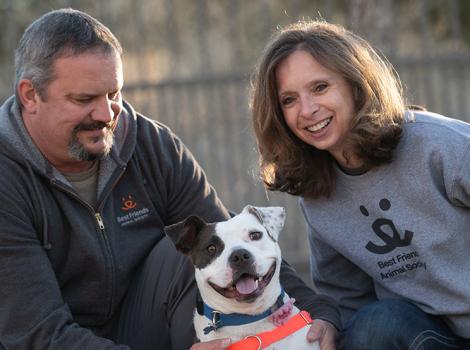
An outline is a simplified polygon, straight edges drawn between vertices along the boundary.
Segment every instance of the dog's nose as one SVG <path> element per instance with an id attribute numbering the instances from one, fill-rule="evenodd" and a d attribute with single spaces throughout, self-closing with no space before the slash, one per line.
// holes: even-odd
<path id="1" fill-rule="evenodd" d="M 229 258 L 229 263 L 230 261 L 231 265 L 236 267 L 247 264 L 252 264 L 254 261 L 253 255 L 247 250 L 245 249 L 239 249 L 234 251 L 233 251 Z"/>

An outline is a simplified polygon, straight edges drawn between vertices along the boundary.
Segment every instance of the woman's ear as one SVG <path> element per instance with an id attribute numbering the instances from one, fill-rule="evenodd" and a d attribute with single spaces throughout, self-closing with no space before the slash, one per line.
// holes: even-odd
<path id="1" fill-rule="evenodd" d="M 28 113 L 32 114 L 36 113 L 37 103 L 39 98 L 40 98 L 35 89 L 33 85 L 31 80 L 27 79 L 21 79 L 17 86 L 18 95 L 22 105 L 22 109 Z"/>

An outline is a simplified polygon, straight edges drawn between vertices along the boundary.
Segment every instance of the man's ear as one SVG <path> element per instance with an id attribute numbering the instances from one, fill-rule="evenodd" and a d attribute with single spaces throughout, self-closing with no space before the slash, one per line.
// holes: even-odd
<path id="1" fill-rule="evenodd" d="M 197 242 L 199 232 L 206 226 L 206 222 L 198 216 L 191 216 L 184 220 L 184 221 L 165 227 L 164 230 L 166 234 L 173 242 L 178 250 L 187 255 L 193 248 Z"/>
<path id="2" fill-rule="evenodd" d="M 255 216 L 266 229 L 269 235 L 274 242 L 277 242 L 280 233 L 284 225 L 286 216 L 284 207 L 255 207 L 248 204 L 242 211 L 250 214 Z"/>
<path id="3" fill-rule="evenodd" d="M 22 105 L 22 108 L 28 113 L 32 114 L 36 113 L 38 99 L 40 98 L 36 90 L 33 85 L 31 80 L 27 79 L 21 79 L 18 83 L 17 87 L 18 95 Z"/>

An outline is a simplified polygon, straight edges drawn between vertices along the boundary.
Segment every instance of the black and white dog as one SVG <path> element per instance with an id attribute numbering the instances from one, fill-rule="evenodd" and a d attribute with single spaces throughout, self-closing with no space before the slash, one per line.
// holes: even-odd
<path id="1" fill-rule="evenodd" d="M 255 349 L 319 349 L 318 343 L 308 343 L 306 336 L 311 321 L 308 314 L 302 313 L 293 305 L 294 301 L 282 289 L 279 278 L 281 262 L 281 252 L 278 242 L 278 236 L 284 225 L 286 211 L 281 207 L 260 207 L 246 206 L 240 214 L 224 222 L 208 223 L 196 216 L 192 216 L 181 222 L 167 227 L 165 231 L 179 251 L 189 256 L 195 267 L 195 276 L 203 304 L 196 308 L 194 319 L 196 334 L 200 341 L 206 341 L 218 338 L 230 337 L 234 341 L 241 340 L 255 344 Z M 294 332 L 285 337 L 286 333 Z"/>

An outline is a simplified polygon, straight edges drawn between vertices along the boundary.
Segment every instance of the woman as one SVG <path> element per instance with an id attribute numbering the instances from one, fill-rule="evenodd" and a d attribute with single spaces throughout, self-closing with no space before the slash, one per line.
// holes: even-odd
<path id="1" fill-rule="evenodd" d="M 470 260 L 467 253 L 470 246 L 470 125 L 435 114 L 416 110 L 406 110 L 400 83 L 389 63 L 361 38 L 339 26 L 323 22 L 299 22 L 278 32 L 268 44 L 260 60 L 253 80 L 252 103 L 253 122 L 260 153 L 261 176 L 268 189 L 300 196 L 300 205 L 307 223 L 311 252 L 312 275 L 318 290 L 333 297 L 340 303 L 345 327 L 340 338 L 340 349 L 443 349 L 470 348 L 470 303 L 470 280 L 464 272 L 470 270 Z"/>

